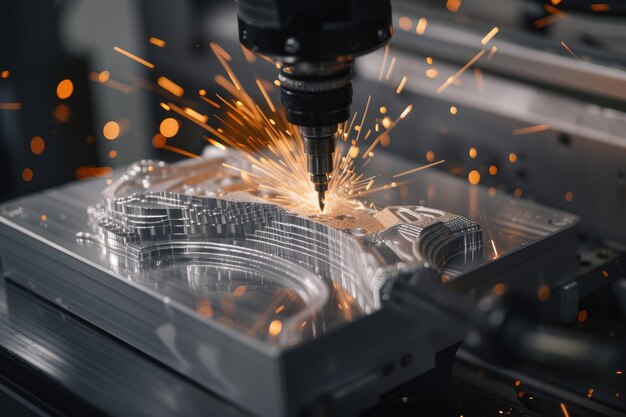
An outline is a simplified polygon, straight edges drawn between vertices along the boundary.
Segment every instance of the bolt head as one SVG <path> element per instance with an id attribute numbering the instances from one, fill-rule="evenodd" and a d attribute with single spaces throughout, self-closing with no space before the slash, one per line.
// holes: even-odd
<path id="1" fill-rule="evenodd" d="M 285 50 L 287 53 L 294 54 L 298 52 L 300 48 L 300 44 L 298 40 L 293 37 L 289 37 L 285 42 Z"/>

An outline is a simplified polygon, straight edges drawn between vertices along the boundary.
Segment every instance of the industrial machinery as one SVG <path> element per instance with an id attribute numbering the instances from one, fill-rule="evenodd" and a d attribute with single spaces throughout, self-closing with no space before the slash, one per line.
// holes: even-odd
<path id="1" fill-rule="evenodd" d="M 280 70 L 281 97 L 288 121 L 298 127 L 303 137 L 308 158 L 308 169 L 318 194 L 320 209 L 324 210 L 325 195 L 333 168 L 333 157 L 335 150 L 335 137 L 339 128 L 350 116 L 350 105 L 352 101 L 352 67 L 356 56 L 369 52 L 386 43 L 392 35 L 390 0 L 294 1 L 289 2 L 244 0 L 238 3 L 239 38 L 242 45 L 273 60 Z"/>
<path id="2" fill-rule="evenodd" d="M 40 10 L 55 10 L 59 36 L 49 41 L 87 67 L 82 83 L 74 72 L 61 76 L 74 80 L 74 96 L 38 106 L 27 81 L 35 69 L 20 57 L 36 55 L 51 21 L 28 28 L 38 37 L 17 36 L 9 77 L 0 79 L 0 102 L 23 100 L 22 113 L 0 110 L 1 143 L 18 169 L 10 195 L 20 183 L 41 191 L 0 203 L 0 414 L 11 416 L 180 416 L 365 417 L 419 415 L 448 416 L 620 416 L 624 414 L 624 348 L 626 321 L 626 180 L 626 72 L 623 6 L 618 1 L 587 6 L 584 2 L 394 1 L 380 1 L 269 1 L 148 0 L 141 2 L 82 0 L 78 2 L 51 2 Z M 320 193 L 304 208 L 287 204 L 275 186 L 263 188 L 254 174 L 270 167 L 294 167 L 275 155 L 275 140 L 253 149 L 259 131 L 297 137 L 284 122 L 289 121 L 302 133 L 302 183 L 290 184 L 283 171 L 272 183 L 289 185 L 291 195 Z M 56 165 L 97 176 L 47 189 Z M 57 123 L 51 133 L 41 109 L 68 105 L 80 119 Z M 90 151 L 73 167 L 68 153 L 55 160 L 66 133 Z M 357 186 L 339 194 L 327 173 L 351 171 L 356 161 Z M 17 139 L 40 134 L 47 148 L 38 154 Z M 20 23 L 25 7 L 16 3 L 14 21 Z M 80 131 L 92 123 L 97 126 L 87 140 Z M 112 121 L 118 129 L 115 136 L 103 128 Z M 230 149 L 219 138 L 234 135 Z M 337 200 L 323 198 L 327 187 Z"/>

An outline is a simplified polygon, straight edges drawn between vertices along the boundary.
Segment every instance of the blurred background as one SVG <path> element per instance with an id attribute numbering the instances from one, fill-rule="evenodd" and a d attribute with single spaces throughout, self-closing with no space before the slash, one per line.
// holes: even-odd
<path id="1" fill-rule="evenodd" d="M 528 198 L 583 215 L 583 232 L 617 240 L 625 234 L 619 219 L 626 209 L 626 3 L 619 1 L 597 3 L 572 0 L 511 0 L 495 2 L 484 0 L 394 0 L 394 37 L 387 52 L 382 50 L 357 60 L 353 109 L 360 112 L 371 94 L 374 120 L 397 116 L 409 104 L 415 105 L 411 116 L 397 126 L 386 143 L 387 150 L 422 163 L 443 159 L 447 162 L 437 167 L 472 183 L 488 185 L 491 190 Z M 1 15 L 0 94 L 0 201 L 82 178 L 101 177 L 103 187 L 115 168 L 143 158 L 177 160 L 186 156 L 163 148 L 163 144 L 196 154 L 207 144 L 204 130 L 161 105 L 170 101 L 209 116 L 209 124 L 216 126 L 209 99 L 222 90 L 213 79 L 224 72 L 209 45 L 214 41 L 232 55 L 232 67 L 245 84 L 254 86 L 254 77 L 260 77 L 276 102 L 275 68 L 265 60 L 244 54 L 237 40 L 236 2 L 231 0 L 34 0 L 7 2 Z M 442 84 L 483 48 L 485 53 L 442 93 Z M 494 27 L 499 30 L 485 46 L 480 42 Z"/>

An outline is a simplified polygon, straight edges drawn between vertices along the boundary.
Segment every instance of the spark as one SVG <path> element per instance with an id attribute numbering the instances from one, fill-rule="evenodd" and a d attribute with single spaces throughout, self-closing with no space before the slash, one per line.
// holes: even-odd
<path id="1" fill-rule="evenodd" d="M 549 13 L 555 16 L 556 17 L 567 17 L 567 13 L 566 13 L 559 9 L 548 4 L 544 4 L 544 9 Z"/>
<path id="2" fill-rule="evenodd" d="M 132 86 L 124 84 L 120 82 L 110 79 L 110 75 L 109 71 L 103 71 L 100 73 L 91 72 L 89 75 L 89 80 L 96 82 L 118 91 L 124 94 L 129 94 L 137 89 L 137 87 Z"/>
<path id="3" fill-rule="evenodd" d="M 564 49 L 565 49 L 575 58 L 579 60 L 581 59 L 565 44 L 566 43 L 562 41 L 560 42 Z"/>
<path id="4" fill-rule="evenodd" d="M 178 97 L 182 97 L 184 94 L 184 89 L 180 86 L 171 80 L 164 76 L 160 76 L 157 80 L 158 85 L 172 94 Z"/>
<path id="5" fill-rule="evenodd" d="M 560 403 L 560 407 L 563 413 L 564 417 L 570 417 L 570 416 L 566 407 L 564 403 Z"/>
<path id="6" fill-rule="evenodd" d="M 460 9 L 462 1 L 460 0 L 447 0 L 446 5 L 447 10 L 452 13 L 456 13 Z"/>
<path id="7" fill-rule="evenodd" d="M 214 101 L 202 96 L 201 95 L 201 99 L 202 99 L 209 104 L 217 109 L 220 109 L 221 107 L 218 103 L 214 102 Z"/>
<path id="8" fill-rule="evenodd" d="M 226 71 L 234 86 L 238 90 L 242 90 L 242 87 L 234 73 L 228 64 L 232 59 L 228 53 L 224 50 L 215 42 L 211 42 L 210 46 L 222 66 Z"/>
<path id="9" fill-rule="evenodd" d="M 481 41 L 481 43 L 482 45 L 486 45 L 499 31 L 499 27 L 496 26 L 486 35 L 484 37 Z"/>
<path id="10" fill-rule="evenodd" d="M 268 105 L 273 113 L 277 111 L 272 101 L 263 85 L 262 81 L 261 80 L 257 78 L 256 81 L 257 85 Z"/>
<path id="11" fill-rule="evenodd" d="M 436 78 L 438 75 L 438 70 L 434 68 L 431 68 L 426 70 L 426 75 L 427 77 L 433 79 L 431 78 Z"/>
<path id="12" fill-rule="evenodd" d="M 469 68 L 477 61 L 480 59 L 485 52 L 485 50 L 483 49 L 479 52 L 469 61 L 458 71 L 453 76 L 449 77 L 443 85 L 437 90 L 436 94 L 441 94 L 447 87 L 453 83 Z"/>
<path id="13" fill-rule="evenodd" d="M 553 23 L 557 20 L 558 20 L 559 16 L 555 15 L 549 15 L 535 20 L 534 24 L 535 28 L 540 29 Z"/>
<path id="14" fill-rule="evenodd" d="M 19 110 L 22 108 L 22 104 L 17 102 L 10 102 L 8 103 L 0 103 L 0 110 Z"/>
<path id="15" fill-rule="evenodd" d="M 410 104 L 404 110 L 399 117 L 400 119 L 404 119 L 412 110 L 414 105 Z"/>
<path id="16" fill-rule="evenodd" d="M 538 124 L 540 125 L 535 125 L 527 127 L 516 129 L 512 131 L 513 136 L 514 135 L 523 135 L 528 134 L 535 133 L 548 130 L 550 129 L 550 125 L 546 124 Z"/>
<path id="17" fill-rule="evenodd" d="M 30 144 L 30 148 L 32 153 L 36 155 L 39 155 L 43 153 L 45 149 L 45 144 L 44 140 L 40 137 L 36 136 L 31 139 Z"/>
<path id="18" fill-rule="evenodd" d="M 204 136 L 205 140 L 206 140 L 214 146 L 223 151 L 225 151 L 227 150 L 226 146 L 219 142 L 214 139 L 210 138 L 211 137 Z"/>
<path id="19" fill-rule="evenodd" d="M 481 70 L 477 68 L 476 67 L 473 71 L 475 78 L 477 89 L 479 93 L 483 94 L 485 91 L 485 84 L 483 75 Z"/>
<path id="20" fill-rule="evenodd" d="M 472 185 L 476 185 L 480 183 L 480 179 L 481 179 L 480 173 L 476 170 L 471 170 L 468 175 L 468 182 Z"/>
<path id="21" fill-rule="evenodd" d="M 495 54 L 497 51 L 497 47 L 495 46 L 493 46 L 490 51 L 488 55 L 487 60 L 491 60 L 491 59 Z"/>
<path id="22" fill-rule="evenodd" d="M 108 177 L 112 175 L 113 171 L 111 167 L 107 166 L 103 166 L 99 167 L 95 166 L 81 166 L 76 168 L 75 173 L 75 177 L 78 179 L 83 179 L 93 177 Z"/>
<path id="23" fill-rule="evenodd" d="M 410 31 L 412 27 L 412 21 L 409 17 L 405 16 L 401 16 L 399 19 L 398 24 L 401 29 L 405 31 Z"/>
<path id="24" fill-rule="evenodd" d="M 490 239 L 491 244 L 494 252 L 494 259 L 497 259 L 499 256 L 495 243 L 493 239 Z"/>
<path id="25" fill-rule="evenodd" d="M 389 80 L 392 72 L 395 66 L 396 60 L 395 56 L 393 57 L 392 57 L 388 70 L 385 76 L 385 80 Z"/>
<path id="26" fill-rule="evenodd" d="M 24 168 L 22 172 L 22 179 L 26 182 L 30 182 L 33 178 L 34 175 L 32 169 L 28 168 Z"/>
<path id="27" fill-rule="evenodd" d="M 208 120 L 208 116 L 200 114 L 200 113 L 193 109 L 188 107 L 184 107 L 184 112 L 195 119 L 200 121 L 204 123 Z"/>
<path id="28" fill-rule="evenodd" d="M 74 88 L 72 81 L 68 79 L 63 79 L 58 85 L 56 90 L 57 96 L 60 99 L 68 99 L 73 94 Z"/>
<path id="29" fill-rule="evenodd" d="M 407 77 L 405 76 L 404 76 L 401 81 L 396 90 L 396 94 L 400 94 L 402 91 L 407 81 Z"/>
<path id="30" fill-rule="evenodd" d="M 176 147 L 169 145 L 165 145 L 161 148 L 175 153 L 177 153 L 190 158 L 201 159 L 203 159 L 198 155 L 190 152 L 177 147 Z"/>
<path id="31" fill-rule="evenodd" d="M 151 69 L 155 68 L 154 64 L 151 63 L 142 58 L 139 57 L 123 49 L 116 46 L 114 46 L 114 50 L 143 65 Z"/>
<path id="32" fill-rule="evenodd" d="M 256 55 L 242 44 L 241 47 L 242 51 L 247 62 L 251 64 L 255 62 L 256 62 Z"/>
<path id="33" fill-rule="evenodd" d="M 430 168 L 443 163 L 446 161 L 444 160 L 440 160 L 436 162 L 435 162 L 422 166 L 405 171 L 396 174 L 391 177 L 393 178 L 397 178 L 411 174 L 425 169 Z"/>
<path id="34" fill-rule="evenodd" d="M 279 320 L 273 320 L 270 324 L 268 331 L 271 336 L 277 336 L 281 333 L 282 329 L 282 322 Z"/>
<path id="35" fill-rule="evenodd" d="M 605 3 L 595 3 L 590 5 L 591 10 L 595 12 L 608 11 L 610 10 L 610 8 L 609 4 Z"/>
<path id="36" fill-rule="evenodd" d="M 427 19 L 422 17 L 418 21 L 416 29 L 416 33 L 419 35 L 423 35 L 424 34 L 427 27 L 428 22 Z"/>
<path id="37" fill-rule="evenodd" d="M 232 57 L 215 43 L 211 48 L 229 77 L 218 75 L 213 79 L 229 94 L 215 94 L 213 101 L 203 95 L 197 96 L 213 107 L 221 110 L 209 118 L 192 109 L 169 102 L 162 103 L 162 107 L 183 117 L 207 131 L 204 140 L 223 151 L 232 148 L 236 163 L 222 165 L 241 179 L 248 191 L 259 197 L 303 214 L 319 214 L 317 195 L 309 177 L 303 139 L 298 131 L 289 124 L 284 113 L 274 106 L 264 80 L 256 77 L 256 86 L 264 97 L 264 102 L 256 103 L 244 88 L 228 64 Z M 386 130 L 379 131 L 380 120 L 375 120 L 378 136 L 366 152 L 358 146 L 363 134 L 366 140 L 372 132 L 365 123 L 371 104 L 370 96 L 362 113 L 355 113 L 349 122 L 340 125 L 340 134 L 346 145 L 337 147 L 327 196 L 325 213 L 347 212 L 366 207 L 369 203 L 354 199 L 355 197 L 397 187 L 404 183 L 391 182 L 380 187 L 374 187 L 376 176 L 368 177 L 359 172 L 374 156 L 373 149 L 378 143 L 388 144 L 390 131 L 413 110 L 413 105 L 408 105 L 394 122 L 389 118 L 383 122 Z M 161 132 L 152 138 L 152 144 L 156 147 L 193 158 L 201 157 L 188 151 L 167 144 L 167 137 L 179 129 L 179 121 L 169 117 L 168 126 L 161 125 Z M 386 68 L 390 77 L 395 61 L 393 57 L 388 70 L 386 56 L 381 71 L 381 78 Z M 356 162 L 363 156 L 364 161 L 359 167 Z M 210 121 L 217 121 L 219 125 L 214 127 Z"/>
<path id="38" fill-rule="evenodd" d="M 114 121 L 110 121 L 106 123 L 105 124 L 103 128 L 103 134 L 106 139 L 110 140 L 114 140 L 118 137 L 121 132 L 121 129 L 120 124 Z"/>
<path id="39" fill-rule="evenodd" d="M 166 42 L 160 39 L 155 37 L 151 37 L 149 40 L 150 43 L 158 47 L 162 47 L 161 48 L 165 47 L 166 43 Z"/>
<path id="40" fill-rule="evenodd" d="M 4 70 L 0 73 L 0 77 L 4 79 L 9 78 L 10 74 L 10 71 L 8 70 Z"/>
<path id="41" fill-rule="evenodd" d="M 159 130 L 162 135 L 167 138 L 171 138 L 175 136 L 178 132 L 180 127 L 178 120 L 171 118 L 165 118 L 160 124 Z M 183 111 L 186 115 L 194 120 L 200 121 L 201 119 L 193 117 L 187 111 Z"/>
<path id="42" fill-rule="evenodd" d="M 380 70 L 378 80 L 381 81 L 383 76 L 384 70 L 388 56 L 389 52 L 389 45 L 386 45 L 384 52 L 383 59 Z"/>

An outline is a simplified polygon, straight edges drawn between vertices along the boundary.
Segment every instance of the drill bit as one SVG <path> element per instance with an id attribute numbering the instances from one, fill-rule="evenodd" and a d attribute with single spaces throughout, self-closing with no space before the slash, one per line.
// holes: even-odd
<path id="1" fill-rule="evenodd" d="M 314 176 L 318 178 L 315 178 L 312 174 L 312 180 L 315 185 L 315 189 L 318 194 L 318 200 L 321 213 L 324 211 L 325 203 L 325 195 L 328 188 L 328 179 L 327 175 Z"/>
<path id="2" fill-rule="evenodd" d="M 335 148 L 335 134 L 337 130 L 337 125 L 316 129 L 310 128 L 300 129 L 302 134 L 307 155 L 307 167 L 318 195 L 319 208 L 323 213 L 325 205 L 325 197 L 329 182 L 329 175 L 333 169 L 333 156 Z"/>

